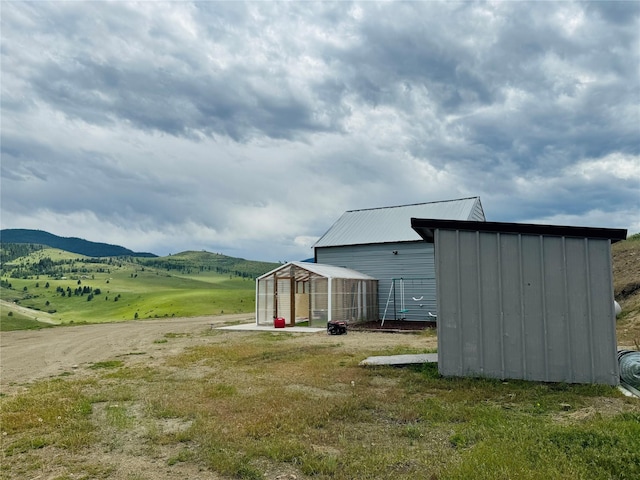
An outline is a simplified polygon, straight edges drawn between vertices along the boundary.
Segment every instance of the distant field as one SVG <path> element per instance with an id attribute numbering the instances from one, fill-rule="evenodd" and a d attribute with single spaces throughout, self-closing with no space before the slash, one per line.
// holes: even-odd
<path id="1" fill-rule="evenodd" d="M 153 318 L 180 317 L 252 312 L 255 308 L 255 281 L 251 278 L 207 270 L 201 271 L 198 265 L 189 265 L 182 257 L 180 269 L 165 269 L 146 266 L 136 262 L 119 259 L 97 260 L 54 249 L 45 249 L 4 264 L 0 298 L 9 302 L 38 311 L 49 313 L 54 321 L 61 323 L 93 323 Z M 50 268 L 58 268 L 56 274 L 37 274 L 35 268 L 48 259 L 60 264 Z M 14 329 L 16 325 L 17 311 L 11 323 L 6 306 L 2 311 L 1 330 Z"/>

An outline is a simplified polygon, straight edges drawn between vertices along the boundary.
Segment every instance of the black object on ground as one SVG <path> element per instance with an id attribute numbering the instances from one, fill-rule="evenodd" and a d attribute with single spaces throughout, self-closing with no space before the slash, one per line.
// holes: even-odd
<path id="1" fill-rule="evenodd" d="M 342 321 L 329 321 L 327 324 L 327 334 L 332 335 L 338 335 L 347 334 L 347 326 L 346 322 Z"/>

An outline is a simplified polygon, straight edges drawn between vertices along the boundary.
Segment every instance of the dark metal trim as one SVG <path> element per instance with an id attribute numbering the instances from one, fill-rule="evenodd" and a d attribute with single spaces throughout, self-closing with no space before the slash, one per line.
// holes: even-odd
<path id="1" fill-rule="evenodd" d="M 411 227 L 426 241 L 432 243 L 434 239 L 434 233 L 436 229 L 447 230 L 459 230 L 498 233 L 522 234 L 603 239 L 609 239 L 613 243 L 627 239 L 627 229 L 620 229 L 585 227 L 554 225 L 495 222 L 464 221 L 454 220 L 411 218 Z"/>

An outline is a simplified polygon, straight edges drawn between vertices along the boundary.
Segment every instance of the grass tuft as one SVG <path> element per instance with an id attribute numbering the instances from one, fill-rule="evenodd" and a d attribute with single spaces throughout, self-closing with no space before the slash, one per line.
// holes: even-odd
<path id="1" fill-rule="evenodd" d="M 100 369 L 112 369 L 122 367 L 124 364 L 124 362 L 119 360 L 112 360 L 110 361 L 95 362 L 88 367 L 95 370 Z"/>

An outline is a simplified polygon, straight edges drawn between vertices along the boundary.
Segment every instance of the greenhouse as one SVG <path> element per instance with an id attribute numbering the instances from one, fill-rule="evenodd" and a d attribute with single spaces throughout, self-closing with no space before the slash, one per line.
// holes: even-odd
<path id="1" fill-rule="evenodd" d="M 303 325 L 318 327 L 325 327 L 328 321 L 344 321 L 350 324 L 378 320 L 378 302 L 377 279 L 353 270 L 334 266 L 303 262 L 290 262 L 263 275 L 256 280 L 256 324 L 261 325 L 274 325 L 274 318 L 284 318 L 286 326 Z"/>

